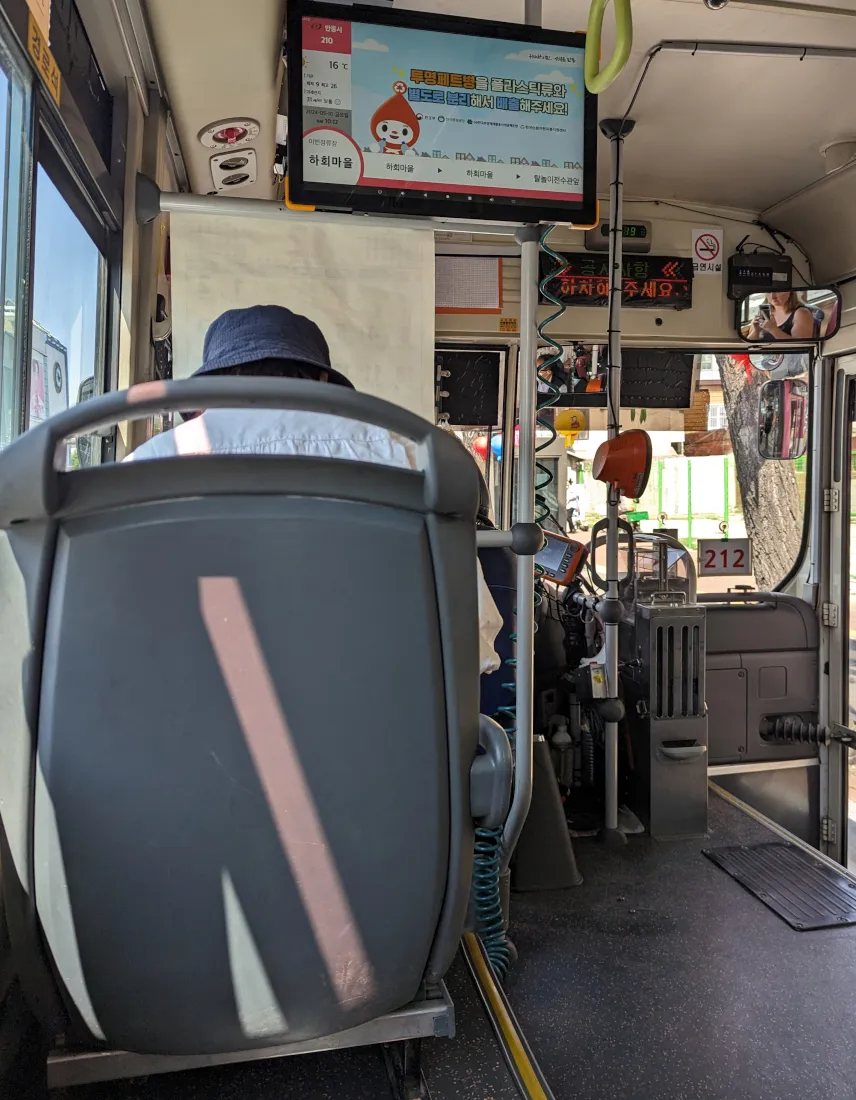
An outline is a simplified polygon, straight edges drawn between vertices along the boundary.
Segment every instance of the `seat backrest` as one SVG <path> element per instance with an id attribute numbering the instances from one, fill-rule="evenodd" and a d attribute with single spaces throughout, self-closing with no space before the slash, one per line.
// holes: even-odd
<path id="1" fill-rule="evenodd" d="M 478 555 L 486 585 L 502 618 L 502 625 L 494 641 L 494 648 L 501 662 L 500 667 L 492 673 L 480 677 L 480 709 L 483 714 L 495 717 L 507 726 L 510 715 L 515 704 L 516 612 L 516 555 L 507 547 L 479 548 Z M 489 488 L 480 468 L 477 464 L 480 494 L 476 526 L 481 530 L 494 529 L 492 501 Z"/>
<path id="2" fill-rule="evenodd" d="M 4 739 L 0 792 L 6 848 L 2 868 L 16 900 L 18 946 L 35 954 L 42 934 L 65 1009 L 94 1036 L 122 1049 L 165 1054 L 223 1052 L 332 1034 L 405 1005 L 449 967 L 464 923 L 473 845 L 468 776 L 479 736 L 475 524 L 478 485 L 471 459 L 454 438 L 386 403 L 317 383 L 221 379 L 160 385 L 156 395 L 110 395 L 39 426 L 0 455 L 0 582 L 3 622 L 0 710 Z M 62 434 L 163 408 L 244 404 L 249 394 L 256 403 L 327 411 L 373 422 L 420 440 L 424 472 L 295 457 L 187 457 L 57 474 L 50 459 Z"/>
<path id="3" fill-rule="evenodd" d="M 501 662 L 498 670 L 480 677 L 480 709 L 483 714 L 497 716 L 508 726 L 503 714 L 507 717 L 509 709 L 515 705 L 516 613 L 516 557 L 510 549 L 501 547 L 479 549 L 478 554 L 486 584 L 502 618 L 502 626 L 494 642 L 494 648 Z"/>

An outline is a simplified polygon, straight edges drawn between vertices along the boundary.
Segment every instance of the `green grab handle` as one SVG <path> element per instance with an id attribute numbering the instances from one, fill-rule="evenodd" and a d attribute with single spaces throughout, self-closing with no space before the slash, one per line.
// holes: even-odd
<path id="1" fill-rule="evenodd" d="M 607 89 L 625 68 L 631 52 L 633 41 L 633 32 L 631 0 L 614 0 L 616 31 L 616 42 L 613 54 L 604 68 L 600 70 L 601 41 L 603 20 L 606 8 L 610 0 L 592 0 L 590 10 L 586 38 L 584 69 L 586 89 L 593 95 L 598 95 Z"/>

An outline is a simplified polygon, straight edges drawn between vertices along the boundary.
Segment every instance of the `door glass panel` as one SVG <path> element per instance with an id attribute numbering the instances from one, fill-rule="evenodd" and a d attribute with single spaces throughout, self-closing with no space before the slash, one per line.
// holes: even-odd
<path id="1" fill-rule="evenodd" d="M 28 415 L 31 427 L 101 391 L 104 257 L 41 164 L 37 174 L 33 316 Z M 95 437 L 86 437 L 68 443 L 67 462 L 69 467 L 86 466 L 98 461 L 100 447 Z"/>

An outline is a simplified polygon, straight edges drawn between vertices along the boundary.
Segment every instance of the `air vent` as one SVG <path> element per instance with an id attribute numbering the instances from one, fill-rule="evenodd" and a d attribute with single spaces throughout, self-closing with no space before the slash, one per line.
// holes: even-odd
<path id="1" fill-rule="evenodd" d="M 650 678 L 652 688 L 651 715 L 657 719 L 699 717 L 704 714 L 702 648 L 702 632 L 700 624 L 678 622 L 671 624 L 656 624 Z"/>
<path id="2" fill-rule="evenodd" d="M 216 192 L 227 192 L 252 185 L 257 180 L 257 159 L 255 149 L 243 149 L 242 150 L 219 153 L 209 159 L 212 178 Z"/>

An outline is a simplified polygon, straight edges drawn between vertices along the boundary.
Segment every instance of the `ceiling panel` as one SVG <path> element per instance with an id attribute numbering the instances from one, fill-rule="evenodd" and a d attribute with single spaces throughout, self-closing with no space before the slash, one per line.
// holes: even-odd
<path id="1" fill-rule="evenodd" d="M 820 146 L 836 139 L 856 136 L 856 61 L 662 54 L 653 61 L 633 112 L 638 127 L 626 145 L 625 176 L 627 196 L 663 198 L 760 210 L 825 174 Z M 260 181 L 241 195 L 271 195 L 268 167 L 272 162 L 278 89 L 277 64 L 285 0 L 257 0 L 237 6 L 233 0 L 148 0 L 149 14 L 193 188 L 204 192 L 212 189 L 208 153 L 197 140 L 198 130 L 216 119 L 243 114 L 259 119 L 263 130 L 257 143 Z M 706 39 L 856 48 L 856 0 L 834 0 L 834 4 L 818 5 L 809 0 L 734 0 L 722 11 L 709 11 L 700 0 L 634 0 L 635 47 L 625 74 L 600 98 L 600 117 L 624 114 L 649 50 L 662 39 Z M 589 0 L 542 0 L 543 25 L 572 31 L 585 26 Z M 396 0 L 396 6 L 474 16 L 486 14 L 487 0 Z M 490 0 L 490 15 L 496 19 L 523 21 L 524 0 Z M 608 185 L 607 144 L 601 140 L 599 185 L 602 192 Z M 604 56 L 612 51 L 612 6 L 605 19 Z M 816 8 L 852 8 L 854 14 L 829 15 Z"/>
<path id="2" fill-rule="evenodd" d="M 799 60 L 792 58 L 663 53 L 653 60 L 632 113 L 638 127 L 626 143 L 625 172 L 626 193 L 759 210 L 823 175 L 826 163 L 818 150 L 827 142 L 856 135 L 856 99 L 850 90 L 856 82 L 856 60 Z M 709 11 L 700 0 L 638 0 L 634 5 L 634 51 L 625 73 L 599 100 L 600 118 L 624 114 L 644 66 L 648 50 L 664 39 L 697 39 L 856 48 L 856 19 L 735 2 L 720 11 Z M 579 26 L 588 7 L 587 0 L 543 0 L 543 25 L 569 30 Z M 601 139 L 599 188 L 608 187 L 608 147 Z M 605 22 L 603 56 L 611 55 L 614 39 L 609 13 Z"/>
<path id="3" fill-rule="evenodd" d="M 687 199 L 759 211 L 825 174 L 825 162 L 819 148 L 826 143 L 851 136 L 856 130 L 852 96 L 847 92 L 856 77 L 856 61 L 800 61 L 795 59 L 676 54 L 661 54 L 652 65 L 632 114 L 638 125 L 625 144 L 625 181 L 627 194 Z M 599 184 L 602 189 L 608 185 L 607 143 L 601 138 Z M 623 114 L 625 99 L 616 106 Z"/>
<path id="4" fill-rule="evenodd" d="M 204 148 L 196 136 L 207 124 L 229 117 L 246 116 L 258 120 L 262 130 L 253 145 L 258 158 L 258 179 L 255 185 L 234 192 L 243 197 L 270 197 L 272 190 L 271 171 L 275 148 L 275 125 L 280 83 L 280 59 L 285 0 L 251 0 L 240 5 L 231 0 L 147 0 L 147 10 L 193 192 L 206 193 L 214 190 L 209 163 L 216 150 Z"/>

